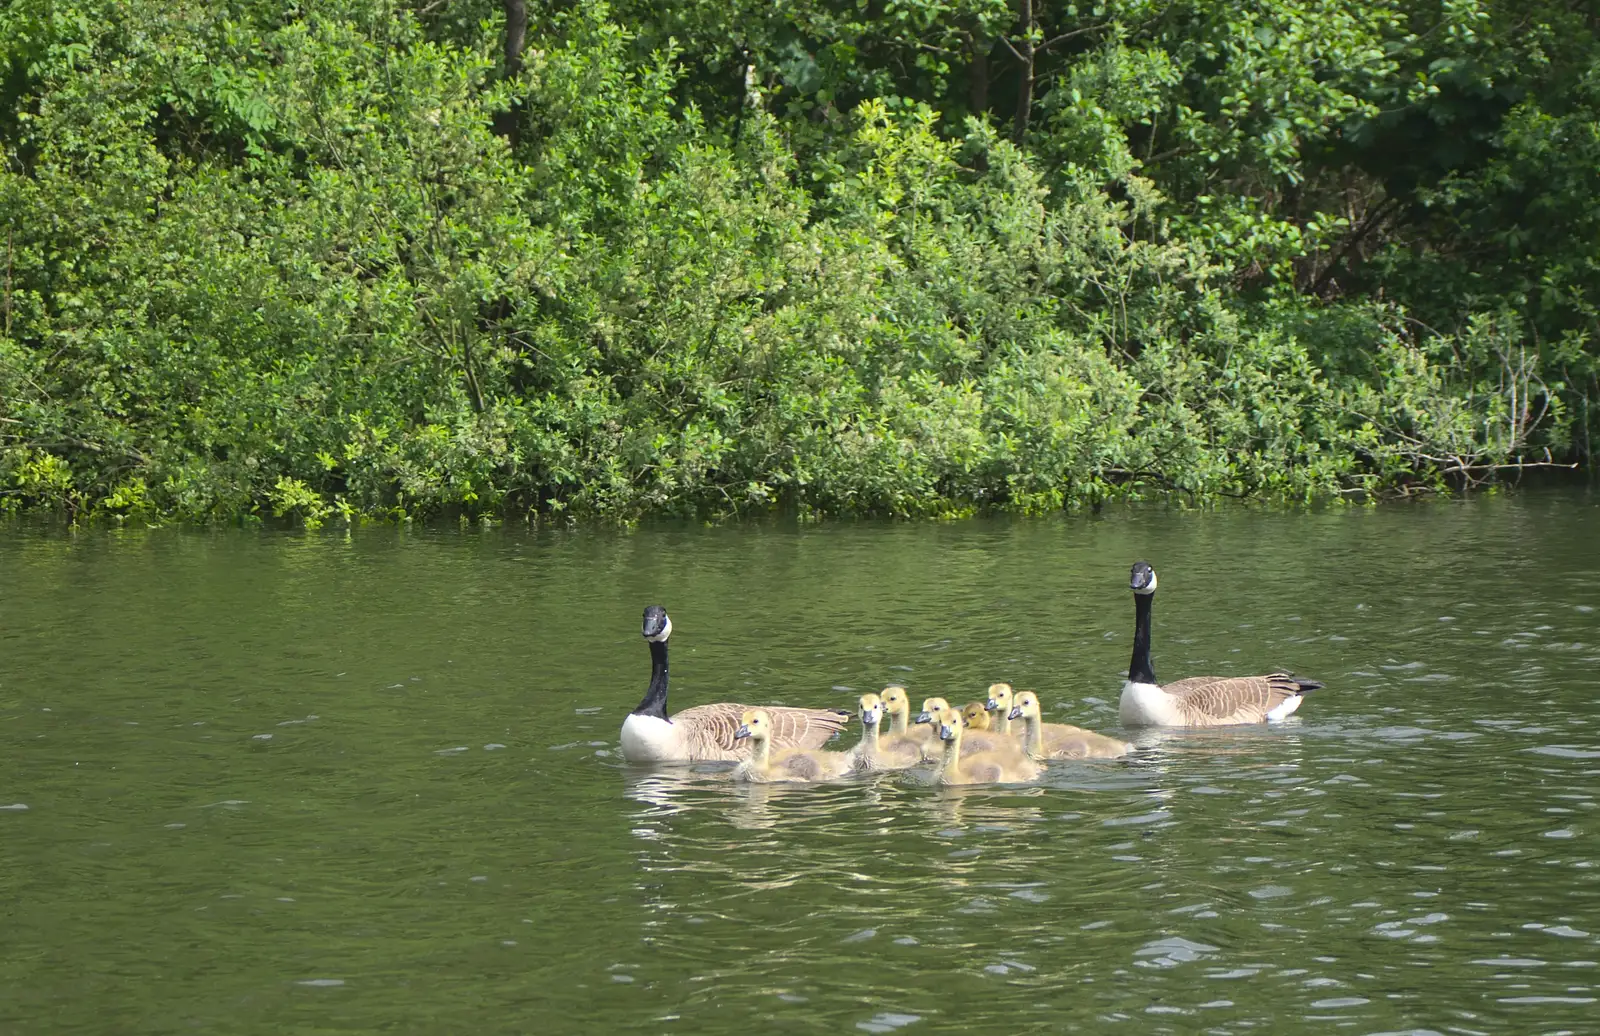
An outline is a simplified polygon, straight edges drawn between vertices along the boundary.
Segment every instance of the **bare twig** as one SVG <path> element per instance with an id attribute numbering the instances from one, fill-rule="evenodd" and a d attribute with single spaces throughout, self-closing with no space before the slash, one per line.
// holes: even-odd
<path id="1" fill-rule="evenodd" d="M 1043 42 L 1037 46 L 1036 51 L 1043 52 L 1055 45 L 1077 37 L 1100 31 L 1110 27 L 1113 23 L 1108 22 L 1084 27 L 1064 33 Z"/>
<path id="2" fill-rule="evenodd" d="M 1312 285 L 1310 294 L 1319 296 L 1331 281 L 1344 257 L 1371 231 L 1384 221 L 1400 203 L 1397 196 L 1389 196 L 1372 209 L 1357 227 L 1345 239 L 1330 257 L 1327 266 Z"/>

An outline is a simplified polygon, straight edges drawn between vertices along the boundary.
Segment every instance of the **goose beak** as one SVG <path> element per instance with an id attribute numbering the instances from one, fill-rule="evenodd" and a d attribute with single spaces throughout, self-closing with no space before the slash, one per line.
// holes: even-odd
<path id="1" fill-rule="evenodd" d="M 1022 710 L 1020 706 L 1015 706 L 1008 712 L 1008 719 L 1014 720 L 1022 718 Z"/>
<path id="2" fill-rule="evenodd" d="M 931 714 L 927 712 L 922 712 L 918 714 L 915 722 L 919 724 L 930 723 L 934 722 Z"/>
<path id="3" fill-rule="evenodd" d="M 751 731 L 747 725 L 741 725 L 734 733 L 735 740 L 747 738 L 751 736 Z"/>
<path id="4" fill-rule="evenodd" d="M 660 606 L 649 606 L 644 612 L 641 629 L 642 635 L 648 640 L 655 642 L 664 641 L 671 635 L 671 621 L 664 608 Z"/>
<path id="5" fill-rule="evenodd" d="M 999 703 L 992 697 L 987 700 L 985 705 L 986 711 L 994 711 L 1000 708 Z"/>
<path id="6" fill-rule="evenodd" d="M 939 733 L 941 739 L 946 741 L 953 740 L 955 736 L 955 732 L 953 726 L 946 724 L 940 724 Z"/>

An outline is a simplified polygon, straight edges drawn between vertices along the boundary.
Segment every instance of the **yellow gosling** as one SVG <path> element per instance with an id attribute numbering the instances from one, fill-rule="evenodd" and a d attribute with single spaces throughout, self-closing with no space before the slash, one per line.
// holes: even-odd
<path id="1" fill-rule="evenodd" d="M 1001 682 L 989 685 L 986 709 L 994 715 L 990 729 L 1003 733 L 1010 733 L 1009 721 L 1013 702 L 1013 687 L 1007 683 Z"/>
<path id="2" fill-rule="evenodd" d="M 935 733 L 931 728 L 923 726 L 911 726 L 910 721 L 910 701 L 908 693 L 903 686 L 891 685 L 882 690 L 881 697 L 890 721 L 889 734 L 909 736 L 920 745 L 937 744 Z"/>
<path id="3" fill-rule="evenodd" d="M 986 729 L 979 730 L 968 727 L 964 730 L 967 751 L 1019 751 L 1021 746 L 1018 739 Z M 927 729 L 936 730 L 937 717 L 943 710 L 951 708 L 945 698 L 931 697 L 924 700 L 922 713 L 917 717 L 918 724 L 927 724 Z M 942 757 L 942 743 L 936 737 L 923 746 L 924 758 L 928 761 L 937 763 Z"/>
<path id="4" fill-rule="evenodd" d="M 1125 742 L 1071 725 L 1042 722 L 1040 705 L 1037 695 L 1031 691 L 1023 691 L 1015 696 L 1009 718 L 1022 720 L 1024 724 L 1023 744 L 1025 753 L 1035 760 L 1058 759 L 1118 758 L 1130 753 L 1133 747 Z"/>
<path id="5" fill-rule="evenodd" d="M 985 731 L 991 729 L 991 720 L 984 702 L 973 701 L 967 704 L 961 710 L 962 716 L 966 724 L 966 728 L 969 733 L 973 731 Z"/>
<path id="6" fill-rule="evenodd" d="M 736 768 L 733 775 L 735 780 L 758 782 L 812 782 L 833 780 L 850 772 L 852 761 L 851 753 L 789 748 L 772 750 L 772 718 L 765 709 L 750 709 L 741 714 L 741 724 L 733 736 L 738 740 L 749 739 L 752 747 L 750 757 Z"/>
<path id="7" fill-rule="evenodd" d="M 919 764 L 923 758 L 922 745 L 909 735 L 897 734 L 880 735 L 880 728 L 887 710 L 879 695 L 868 693 L 858 699 L 858 714 L 863 730 L 861 741 L 850 754 L 853 768 L 858 771 L 869 772 L 908 768 Z"/>
<path id="8" fill-rule="evenodd" d="M 962 785 L 992 783 L 1019 783 L 1036 779 L 1042 771 L 1039 764 L 1019 752 L 995 751 L 976 751 L 963 756 L 962 747 L 964 722 L 956 709 L 941 710 L 938 718 L 939 736 L 943 742 L 943 755 L 933 779 L 938 783 L 948 785 Z"/>

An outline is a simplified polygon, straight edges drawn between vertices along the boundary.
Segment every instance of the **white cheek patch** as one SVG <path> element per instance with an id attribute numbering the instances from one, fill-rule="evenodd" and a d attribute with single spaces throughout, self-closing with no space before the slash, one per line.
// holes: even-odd
<path id="1" fill-rule="evenodd" d="M 669 639 L 672 629 L 670 617 L 667 617 L 663 628 L 661 632 L 655 635 L 646 636 L 645 640 L 652 642 L 663 642 Z"/>
<path id="2" fill-rule="evenodd" d="M 1135 590 L 1134 593 L 1145 594 L 1150 594 L 1155 592 L 1157 588 L 1158 582 L 1156 575 L 1152 568 L 1149 582 L 1147 586 Z"/>

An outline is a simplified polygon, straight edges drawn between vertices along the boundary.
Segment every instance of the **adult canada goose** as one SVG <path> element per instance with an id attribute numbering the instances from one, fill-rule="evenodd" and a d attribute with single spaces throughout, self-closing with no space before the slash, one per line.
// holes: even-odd
<path id="1" fill-rule="evenodd" d="M 1038 696 L 1030 690 L 1016 694 L 1009 718 L 1024 722 L 1023 745 L 1025 753 L 1035 760 L 1052 759 L 1117 758 L 1130 754 L 1132 746 L 1122 741 L 1068 724 L 1043 723 Z"/>
<path id="2" fill-rule="evenodd" d="M 886 735 L 880 734 L 880 727 L 885 714 L 885 707 L 879 695 L 870 693 L 860 696 L 858 716 L 862 725 L 862 739 L 851 754 L 854 768 L 861 771 L 874 771 L 909 768 L 922 762 L 923 753 L 921 744 L 909 735 L 891 733 Z"/>
<path id="3" fill-rule="evenodd" d="M 1010 783 L 1030 781 L 1037 778 L 1043 770 L 1035 761 L 1017 751 L 975 751 L 963 756 L 962 747 L 964 722 L 957 710 L 946 708 L 940 712 L 937 718 L 939 736 L 943 742 L 943 754 L 934 776 L 935 783 L 954 785 L 1003 782 Z"/>
<path id="4" fill-rule="evenodd" d="M 624 721 L 621 732 L 622 757 L 631 762 L 683 762 L 737 760 L 748 757 L 748 749 L 734 738 L 746 706 L 734 703 L 716 703 L 689 708 L 668 717 L 666 710 L 668 689 L 668 642 L 672 629 L 670 618 L 661 606 L 648 606 L 643 613 L 642 634 L 648 643 L 652 658 L 652 673 L 646 696 Z M 843 710 L 782 707 L 769 707 L 770 737 L 776 747 L 817 748 L 847 724 L 849 713 Z"/>
<path id="5" fill-rule="evenodd" d="M 750 756 L 734 770 L 734 780 L 761 782 L 816 782 L 842 777 L 851 770 L 852 754 L 797 748 L 772 749 L 773 720 L 768 710 L 750 709 L 741 712 L 741 722 L 734 734 L 735 739 L 749 739 L 752 746 Z"/>
<path id="6" fill-rule="evenodd" d="M 1276 721 L 1288 717 L 1299 707 L 1305 694 L 1323 686 L 1320 682 L 1299 679 L 1286 672 L 1244 677 L 1194 677 L 1159 686 L 1150 662 L 1151 610 L 1157 583 L 1156 573 L 1149 564 L 1140 560 L 1131 567 L 1130 584 L 1136 603 L 1136 628 L 1129 672 L 1120 699 L 1120 717 L 1125 726 L 1211 726 Z"/>

